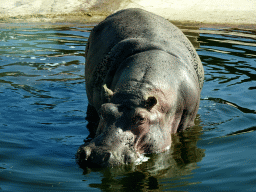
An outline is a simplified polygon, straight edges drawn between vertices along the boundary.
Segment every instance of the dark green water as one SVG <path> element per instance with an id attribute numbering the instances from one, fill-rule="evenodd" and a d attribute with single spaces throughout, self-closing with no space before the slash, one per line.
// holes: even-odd
<path id="1" fill-rule="evenodd" d="M 256 135 L 254 131 L 256 127 L 256 31 L 250 30 L 226 28 L 222 29 L 203 28 L 199 29 L 185 26 L 180 26 L 196 47 L 204 66 L 205 72 L 205 82 L 202 93 L 200 107 L 196 121 L 197 125 L 181 134 L 175 136 L 172 149 L 168 152 L 156 155 L 151 155 L 149 161 L 134 167 L 103 169 L 83 170 L 76 165 L 75 157 L 76 151 L 88 134 L 85 117 L 88 102 L 86 96 L 84 80 L 84 53 L 86 42 L 92 26 L 88 25 L 10 25 L 2 25 L 0 32 L 0 167 L 0 191 L 128 191 L 256 191 Z"/>

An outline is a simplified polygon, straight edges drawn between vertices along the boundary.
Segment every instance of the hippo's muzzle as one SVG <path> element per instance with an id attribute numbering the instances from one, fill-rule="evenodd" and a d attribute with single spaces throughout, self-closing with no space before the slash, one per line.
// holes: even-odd
<path id="1" fill-rule="evenodd" d="M 81 166 L 94 167 L 110 167 L 123 164 L 129 164 L 136 161 L 138 154 L 136 154 L 134 147 L 134 135 L 130 132 L 125 132 L 121 129 L 116 129 L 114 134 L 109 135 L 104 133 L 101 134 L 91 141 L 86 143 L 79 148 L 77 155 L 78 162 Z"/>

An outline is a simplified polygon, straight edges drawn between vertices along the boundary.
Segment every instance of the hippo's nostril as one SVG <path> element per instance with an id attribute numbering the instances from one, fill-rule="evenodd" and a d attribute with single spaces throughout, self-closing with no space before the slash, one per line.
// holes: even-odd
<path id="1" fill-rule="evenodd" d="M 91 149 L 88 147 L 84 147 L 83 151 L 84 149 L 84 160 L 88 160 L 88 159 L 91 154 Z"/>

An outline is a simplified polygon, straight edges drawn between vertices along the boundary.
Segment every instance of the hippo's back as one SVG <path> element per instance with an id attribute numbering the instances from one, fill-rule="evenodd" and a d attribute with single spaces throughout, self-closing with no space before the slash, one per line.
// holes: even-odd
<path id="1" fill-rule="evenodd" d="M 193 46 L 183 33 L 175 26 L 165 19 L 161 17 L 141 9 L 125 9 L 127 10 L 122 10 L 108 17 L 93 29 L 89 38 L 87 47 L 86 48 L 86 62 L 85 73 L 87 94 L 89 101 L 95 96 L 95 89 L 100 89 L 111 66 L 108 61 L 109 59 L 109 55 L 114 55 L 113 51 L 119 50 L 120 54 L 127 52 L 127 49 L 122 50 L 114 48 L 122 41 L 132 39 L 136 41 L 136 39 L 146 39 L 143 42 L 155 43 L 161 49 L 176 56 L 182 60 L 190 67 L 192 67 L 196 71 L 200 89 L 203 87 L 203 75 L 204 77 L 203 67 L 199 58 Z"/>

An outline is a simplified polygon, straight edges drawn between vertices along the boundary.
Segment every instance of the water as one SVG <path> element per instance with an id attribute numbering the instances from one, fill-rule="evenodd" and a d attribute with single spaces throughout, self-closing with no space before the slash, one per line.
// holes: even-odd
<path id="1" fill-rule="evenodd" d="M 78 148 L 89 133 L 86 128 L 87 122 L 85 118 L 88 103 L 84 83 L 84 50 L 92 25 L 53 25 L 47 24 L 35 25 L 10 24 L 1 26 L 0 37 L 0 132 L 0 191 L 138 191 L 247 191 L 256 191 L 256 157 L 255 153 L 256 105 L 256 30 L 228 28 L 198 28 L 186 26 L 179 26 L 194 44 L 203 63 L 205 71 L 205 81 L 201 97 L 201 102 L 196 121 L 196 126 L 176 136 L 171 150 L 165 153 L 149 156 L 149 161 L 135 167 L 124 167 L 108 169 L 89 169 L 83 170 L 76 164 L 75 155 Z"/>

